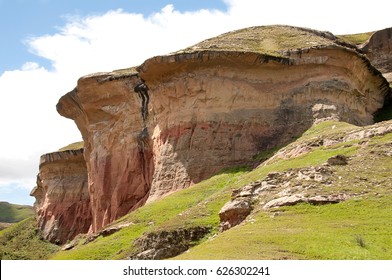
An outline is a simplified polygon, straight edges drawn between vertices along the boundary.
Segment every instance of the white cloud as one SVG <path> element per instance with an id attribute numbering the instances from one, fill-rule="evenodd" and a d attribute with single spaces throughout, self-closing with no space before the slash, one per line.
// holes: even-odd
<path id="1" fill-rule="evenodd" d="M 31 172 L 35 172 L 32 174 L 37 174 L 38 170 L 39 157 L 34 160 L 27 159 L 23 160 L 19 159 L 10 159 L 6 161 L 0 161 L 0 191 L 6 186 L 11 185 L 9 184 L 14 184 L 14 187 L 29 189 L 35 184 L 35 175 L 31 176 Z M 19 180 L 14 180 L 17 178 Z"/>
<path id="2" fill-rule="evenodd" d="M 178 50 L 194 44 L 209 37 L 215 36 L 227 31 L 248 26 L 274 24 L 285 24 L 309 27 L 324 30 L 329 30 L 336 34 L 361 32 L 385 28 L 391 26 L 389 11 L 391 11 L 392 2 L 383 2 L 381 8 L 376 4 L 361 6 L 355 1 L 339 1 L 333 0 L 319 4 L 314 4 L 319 2 L 302 0 L 292 1 L 278 1 L 226 0 L 228 7 L 227 11 L 203 10 L 192 12 L 179 12 L 171 5 L 166 6 L 159 12 L 146 17 L 140 14 L 132 14 L 119 10 L 109 11 L 105 14 L 85 17 L 69 17 L 69 22 L 55 33 L 27 39 L 27 43 L 31 51 L 37 55 L 51 61 L 52 69 L 46 69 L 34 62 L 26 62 L 19 70 L 3 72 L 0 76 L 0 116 L 2 136 L 0 141 L 0 187 L 10 183 L 32 188 L 38 166 L 39 155 L 80 139 L 80 135 L 72 121 L 60 117 L 55 110 L 55 105 L 60 97 L 75 86 L 78 77 L 93 72 L 107 71 L 138 65 L 149 57 Z"/>
<path id="3" fill-rule="evenodd" d="M 154 55 L 163 54 L 188 46 L 209 36 L 217 35 L 224 28 L 224 24 L 217 25 L 213 28 L 209 28 L 215 18 L 228 18 L 222 12 L 204 10 L 192 13 L 181 13 L 174 10 L 173 6 L 168 5 L 159 12 L 146 18 L 139 14 L 130 14 L 121 10 L 111 11 L 103 15 L 77 19 L 63 27 L 59 33 L 54 35 L 48 35 L 30 39 L 29 45 L 36 54 L 51 60 L 56 71 L 63 73 L 73 73 L 77 71 L 80 75 L 95 72 L 124 68 L 140 64 L 146 59 Z"/>
<path id="4" fill-rule="evenodd" d="M 335 34 L 348 34 L 372 31 L 386 28 L 392 26 L 392 21 L 390 16 L 390 12 L 392 8 L 392 2 L 377 0 L 367 3 L 362 2 L 355 0 L 331 0 L 327 1 L 295 0 L 296 1 L 284 0 L 267 1 L 259 0 L 224 0 L 229 6 L 229 14 L 231 19 L 246 25 L 258 25 L 283 24 L 306 27 L 321 30 L 325 30 L 330 31 Z"/>

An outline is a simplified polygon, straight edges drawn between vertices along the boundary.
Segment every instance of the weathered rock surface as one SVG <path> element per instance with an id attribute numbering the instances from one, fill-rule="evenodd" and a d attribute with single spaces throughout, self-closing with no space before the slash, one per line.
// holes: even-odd
<path id="1" fill-rule="evenodd" d="M 144 204 L 148 197 L 151 186 L 153 171 L 153 150 L 150 132 L 146 128 L 146 123 L 142 116 L 143 102 L 144 97 L 134 91 L 135 87 L 141 83 L 140 78 L 132 74 L 124 76 L 117 76 L 113 74 L 103 74 L 85 77 L 79 80 L 77 89 L 61 98 L 57 108 L 61 114 L 74 118 L 82 134 L 85 144 L 85 156 L 89 176 L 88 187 L 91 200 L 92 218 L 92 228 L 94 233 L 107 224 Z"/>
<path id="2" fill-rule="evenodd" d="M 31 195 L 35 197 L 36 201 L 34 205 L 37 214 L 38 226 L 43 232 L 44 238 L 54 243 L 63 244 L 68 240 L 72 240 L 78 233 L 87 233 L 91 225 L 91 217 L 90 198 L 87 187 L 87 174 L 86 163 L 83 157 L 83 149 L 78 150 L 71 150 L 46 154 L 41 156 L 40 165 L 40 171 L 37 177 L 37 186 L 32 190 Z"/>
<path id="3" fill-rule="evenodd" d="M 352 47 L 342 44 L 331 34 L 306 29 L 283 26 L 249 28 L 224 34 L 177 53 L 148 59 L 139 68 L 85 76 L 79 80 L 76 89 L 62 97 L 57 105 L 58 113 L 75 121 L 85 142 L 85 157 L 88 175 L 88 195 L 90 199 L 92 218 L 92 231 L 96 232 L 109 223 L 146 203 L 209 177 L 224 167 L 245 164 L 259 151 L 287 143 L 310 127 L 318 119 L 333 118 L 359 125 L 371 124 L 373 120 L 372 114 L 383 106 L 385 98 L 389 93 L 389 85 L 382 75 L 361 55 Z"/>
<path id="4" fill-rule="evenodd" d="M 222 231 L 226 230 L 239 224 L 251 213 L 252 209 L 251 203 L 249 197 L 239 198 L 230 201 L 225 204 L 219 213 L 220 220 L 222 221 L 221 226 Z"/>
<path id="5" fill-rule="evenodd" d="M 357 131 L 354 131 L 346 136 L 341 140 L 346 142 L 349 141 L 356 140 L 360 140 L 377 136 L 382 136 L 384 135 L 392 132 L 392 124 L 390 123 L 380 123 L 382 124 L 377 124 L 366 129 L 357 129 Z"/>
<path id="6" fill-rule="evenodd" d="M 369 58 L 372 64 L 376 66 L 383 74 L 389 82 L 392 82 L 392 28 L 387 28 L 376 32 L 370 37 L 368 41 L 361 46 L 361 48 L 366 54 Z"/>
<path id="7" fill-rule="evenodd" d="M 194 227 L 192 228 L 182 228 L 170 231 L 151 232 L 136 240 L 135 245 L 138 249 L 139 252 L 129 258 L 131 259 L 144 260 L 156 260 L 165 259 L 176 256 L 184 252 L 190 248 L 193 242 L 198 241 L 211 231 L 211 228 L 205 227 Z"/>
<path id="8" fill-rule="evenodd" d="M 327 186 L 332 184 L 332 176 L 333 172 L 331 167 L 327 165 L 313 167 L 313 166 L 296 169 L 292 169 L 282 172 L 271 172 L 261 181 L 256 181 L 237 190 L 233 191 L 232 199 L 223 206 L 219 213 L 220 219 L 220 228 L 223 232 L 243 222 L 254 209 L 261 209 L 265 211 L 284 206 L 292 206 L 301 203 L 307 203 L 315 205 L 333 204 L 345 201 L 353 196 L 345 193 L 329 194 L 330 195 L 318 194 L 315 195 L 313 190 L 320 186 Z"/>
<path id="9" fill-rule="evenodd" d="M 347 200 L 351 198 L 351 196 L 347 194 L 338 194 L 336 195 L 319 195 L 306 199 L 306 202 L 311 203 L 309 204 L 317 205 L 332 204 L 342 202 Z"/>
<path id="10" fill-rule="evenodd" d="M 315 205 L 333 204 L 341 202 L 346 200 L 350 198 L 350 195 L 345 194 L 329 195 L 319 195 L 312 197 L 307 198 L 303 195 L 299 194 L 295 194 L 293 195 L 280 197 L 272 200 L 265 204 L 263 207 L 264 210 L 267 210 L 271 208 L 275 208 L 285 206 L 291 206 L 295 205 L 299 203 L 307 203 Z"/>
<path id="11" fill-rule="evenodd" d="M 285 196 L 278 198 L 274 199 L 270 201 L 263 206 L 263 209 L 267 210 L 267 209 L 284 206 L 292 206 L 302 202 L 304 202 L 306 201 L 303 195 L 296 194 L 294 195 L 289 196 Z"/>

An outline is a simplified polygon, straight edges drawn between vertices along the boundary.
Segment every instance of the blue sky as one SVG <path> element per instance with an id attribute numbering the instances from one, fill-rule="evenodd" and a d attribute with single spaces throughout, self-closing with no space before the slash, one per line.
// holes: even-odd
<path id="1" fill-rule="evenodd" d="M 218 9 L 225 10 L 226 6 L 223 1 L 217 0 L 199 0 L 195 1 L 183 0 L 168 1 L 162 0 L 153 1 L 139 0 L 69 0 L 65 1 L 61 0 L 0 0 L 0 29 L 1 47 L 3 51 L 0 52 L 0 73 L 6 70 L 12 70 L 21 67 L 23 63 L 29 60 L 34 60 L 47 67 L 50 67 L 50 63 L 44 59 L 38 57 L 31 53 L 24 42 L 29 37 L 58 32 L 58 27 L 64 25 L 69 17 L 82 17 L 90 15 L 98 15 L 110 10 L 122 9 L 127 12 L 140 13 L 147 15 L 158 11 L 168 4 L 173 4 L 178 11 L 189 11 L 201 9 Z"/>
<path id="2" fill-rule="evenodd" d="M 78 78 L 89 73 L 113 70 L 138 65 L 151 56 L 169 53 L 186 47 L 208 38 L 232 30 L 255 25 L 284 24 L 331 31 L 336 34 L 356 33 L 382 29 L 392 26 L 392 19 L 390 15 L 392 8 L 392 1 L 373 1 L 363 5 L 354 0 L 332 0 L 320 2 L 307 0 L 278 0 L 274 1 L 254 0 L 199 0 L 195 1 L 183 0 L 70 0 L 66 1 L 54 0 L 0 0 L 0 36 L 1 40 L 0 63 L 0 119 L 2 135 L 0 139 L 0 201 L 6 201 L 22 204 L 32 204 L 34 199 L 28 196 L 29 191 L 34 187 L 40 155 L 57 150 L 70 143 L 81 140 L 81 136 L 73 121 L 60 117 L 55 110 L 56 103 L 60 97 L 75 87 Z"/>

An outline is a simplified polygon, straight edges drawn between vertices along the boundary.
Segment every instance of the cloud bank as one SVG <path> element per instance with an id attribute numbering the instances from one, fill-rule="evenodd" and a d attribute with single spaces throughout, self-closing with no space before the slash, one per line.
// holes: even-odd
<path id="1" fill-rule="evenodd" d="M 207 38 L 235 29 L 256 25 L 285 24 L 331 31 L 336 34 L 358 33 L 385 28 L 392 25 L 388 20 L 392 3 L 383 3 L 381 8 L 375 4 L 362 6 L 353 1 L 339 1 L 333 0 L 316 5 L 314 1 L 299 0 L 295 1 L 278 0 L 274 1 L 226 0 L 227 11 L 205 10 L 186 12 L 179 12 L 171 5 L 164 6 L 159 12 L 147 16 L 114 9 L 101 15 L 81 17 L 69 17 L 67 24 L 59 29 L 56 34 L 49 34 L 26 39 L 28 50 L 39 57 L 49 60 L 51 67 L 47 69 L 34 62 L 28 61 L 19 69 L 0 73 L 0 116 L 2 131 L 0 139 L 0 200 L 4 200 L 11 187 L 33 189 L 38 168 L 39 156 L 44 153 L 54 151 L 63 146 L 81 139 L 79 132 L 73 122 L 59 116 L 54 108 L 60 97 L 75 86 L 78 78 L 83 75 L 95 72 L 108 71 L 138 65 L 151 56 L 168 53 L 187 47 Z"/>

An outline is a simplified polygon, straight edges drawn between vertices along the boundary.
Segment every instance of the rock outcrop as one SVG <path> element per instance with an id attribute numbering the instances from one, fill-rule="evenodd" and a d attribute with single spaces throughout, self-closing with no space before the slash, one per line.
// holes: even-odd
<path id="1" fill-rule="evenodd" d="M 61 244 L 73 239 L 78 233 L 87 233 L 91 225 L 91 217 L 90 198 L 87 187 L 87 174 L 86 163 L 83 156 L 83 149 L 78 150 L 71 150 L 46 154 L 41 156 L 40 165 L 40 171 L 37 177 L 37 185 L 30 194 L 36 198 L 34 206 L 37 214 L 38 226 L 42 230 L 44 238 L 54 243 Z"/>
<path id="2" fill-rule="evenodd" d="M 244 196 L 239 196 L 232 200 L 226 203 L 220 211 L 219 215 L 221 222 L 221 230 L 223 231 L 229 229 L 234 226 L 240 224 L 251 212 L 253 208 L 252 207 L 250 196 L 254 193 L 252 191 L 248 197 L 248 195 Z"/>
<path id="3" fill-rule="evenodd" d="M 184 252 L 210 232 L 212 228 L 204 227 L 194 227 L 190 228 L 181 228 L 171 231 L 166 230 L 158 232 L 153 232 L 145 234 L 134 242 L 138 250 L 130 259 L 143 260 L 157 260 L 170 258 L 178 255 Z"/>
<path id="4" fill-rule="evenodd" d="M 328 194 L 315 194 L 314 191 L 318 186 L 328 186 L 332 184 L 333 180 L 333 170 L 327 163 L 326 165 L 314 167 L 311 166 L 298 169 L 290 169 L 284 172 L 270 172 L 264 179 L 253 182 L 233 192 L 231 200 L 226 203 L 221 209 L 219 214 L 221 223 L 220 224 L 221 231 L 227 230 L 243 222 L 254 209 L 261 209 L 267 211 L 284 206 L 292 206 L 301 203 L 307 203 L 315 205 L 335 204 L 346 200 L 354 196 L 346 193 Z"/>
<path id="5" fill-rule="evenodd" d="M 271 26 L 250 28 L 227 33 L 176 53 L 150 58 L 139 67 L 108 73 L 100 73 L 83 77 L 78 82 L 76 89 L 62 97 L 57 105 L 58 112 L 63 116 L 73 119 L 81 132 L 85 145 L 84 155 L 88 174 L 88 196 L 90 200 L 92 219 L 92 231 L 96 232 L 109 223 L 148 202 L 207 178 L 225 167 L 245 164 L 258 152 L 288 143 L 311 126 L 315 120 L 328 118 L 337 119 L 359 125 L 371 124 L 374 120 L 372 114 L 382 107 L 389 92 L 389 85 L 381 73 L 372 66 L 367 58 L 357 52 L 355 47 L 343 44 L 331 33 L 286 26 Z"/>
<path id="6" fill-rule="evenodd" d="M 380 70 L 390 83 L 392 83 L 392 28 L 387 28 L 376 32 L 371 36 L 367 42 L 360 46 L 361 50 L 366 53 L 367 56 L 375 67 Z"/>

